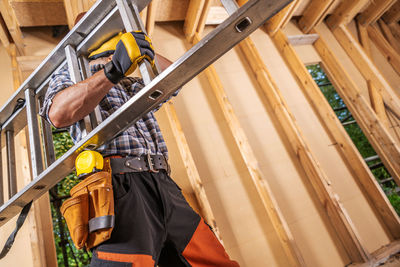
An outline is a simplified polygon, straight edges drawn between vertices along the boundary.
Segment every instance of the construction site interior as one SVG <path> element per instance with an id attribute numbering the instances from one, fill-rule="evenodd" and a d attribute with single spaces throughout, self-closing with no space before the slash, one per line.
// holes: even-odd
<path id="1" fill-rule="evenodd" d="M 400 266 L 400 219 L 388 196 L 396 199 L 400 183 L 400 0 L 294 0 L 262 26 L 185 85 L 179 94 L 161 108 L 156 114 L 168 146 L 173 179 L 178 183 L 191 206 L 201 214 L 216 231 L 230 256 L 242 266 L 309 266 L 315 267 L 358 266 Z M 76 15 L 87 10 L 97 1 L 81 0 L 0 0 L 0 79 L 2 85 L 0 103 L 4 105 L 21 84 L 57 45 L 73 26 Z M 153 0 L 140 14 L 157 53 L 175 61 L 229 16 L 219 0 Z M 0 266 L 65 266 L 65 262 L 56 250 L 52 214 L 49 193 L 36 201 L 9 254 L 0 261 Z M 19 191 L 32 180 L 26 133 L 24 129 L 15 135 L 17 186 Z M 365 158 L 348 133 L 348 125 L 359 127 L 376 153 Z M 15 227 L 16 216 L 0 228 L 0 247 Z M 9 200 L 7 170 L 4 166 L 2 172 L 3 204 Z M 325 98 L 327 82 L 330 89 L 334 88 L 334 100 Z M 373 171 L 379 167 L 388 175 L 380 177 Z M 3 143 L 2 161 L 5 166 L 7 152 Z M 68 239 L 58 246 L 72 247 Z M 340 107 L 329 105 L 331 101 L 344 104 Z M 70 259 L 70 266 L 78 266 L 76 260 Z M 348 115 L 346 119 L 339 113 L 345 109 Z M 238 0 L 239 7 L 247 0 Z"/>

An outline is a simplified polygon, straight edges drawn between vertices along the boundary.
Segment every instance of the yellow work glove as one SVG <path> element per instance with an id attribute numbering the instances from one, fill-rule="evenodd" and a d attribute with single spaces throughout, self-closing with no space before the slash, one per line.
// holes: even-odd
<path id="1" fill-rule="evenodd" d="M 117 45 L 115 52 L 111 61 L 105 65 L 104 71 L 107 78 L 114 84 L 119 82 L 123 77 L 128 75 L 132 73 L 137 67 L 137 65 L 141 60 L 146 59 L 154 66 L 154 55 L 155 55 L 151 41 L 149 37 L 139 30 L 138 32 L 132 32 L 126 33 L 122 35 L 120 40 Z"/>
<path id="2" fill-rule="evenodd" d="M 107 57 L 110 55 L 114 54 L 117 45 L 121 38 L 121 37 L 123 34 L 122 32 L 118 33 L 118 34 L 102 44 L 99 48 L 90 53 L 90 54 L 88 57 L 89 60 L 93 60 L 102 57 Z"/>

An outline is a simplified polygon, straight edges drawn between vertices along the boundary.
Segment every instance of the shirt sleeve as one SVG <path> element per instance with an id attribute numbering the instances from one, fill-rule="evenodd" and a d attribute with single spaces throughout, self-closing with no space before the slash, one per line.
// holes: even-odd
<path id="1" fill-rule="evenodd" d="M 54 125 L 49 118 L 49 111 L 52 104 L 53 99 L 57 93 L 73 85 L 74 84 L 71 79 L 70 74 L 69 74 L 67 65 L 66 65 L 54 73 L 52 75 L 50 79 L 49 85 L 47 90 L 43 104 L 39 112 L 39 115 L 43 117 L 45 119 L 55 127 Z"/>

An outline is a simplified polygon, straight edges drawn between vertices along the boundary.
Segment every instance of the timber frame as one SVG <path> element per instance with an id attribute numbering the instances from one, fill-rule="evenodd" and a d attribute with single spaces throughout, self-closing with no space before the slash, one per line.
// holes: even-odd
<path id="1" fill-rule="evenodd" d="M 395 73 L 400 76 L 400 0 L 359 0 L 349 1 L 327 0 L 310 0 L 299 16 L 298 9 L 304 1 L 300 0 L 274 0 L 267 5 L 265 0 L 240 1 L 225 0 L 221 1 L 231 16 L 204 38 L 203 33 L 214 3 L 210 0 L 190 0 L 184 20 L 183 31 L 185 38 L 193 47 L 165 71 L 155 78 L 150 74 L 144 78 L 147 85 L 141 95 L 132 99 L 117 113 L 104 122 L 92 125 L 85 138 L 55 162 L 52 146 L 43 148 L 33 139 L 39 137 L 39 132 L 49 133 L 49 125 L 42 121 L 38 124 L 36 110 L 45 91 L 51 72 L 65 64 L 84 66 L 84 53 L 120 29 L 145 29 L 149 36 L 153 35 L 157 20 L 157 11 L 162 7 L 161 0 L 142 0 L 133 1 L 117 0 L 108 6 L 105 1 L 64 1 L 69 26 L 71 31 L 25 82 L 21 83 L 21 62 L 42 61 L 42 57 L 31 57 L 27 55 L 23 44 L 23 36 L 16 19 L 6 0 L 0 6 L 0 41 L 6 48 L 12 60 L 15 94 L 0 110 L 1 144 L 12 150 L 16 150 L 11 145 L 14 135 L 22 130 L 29 120 L 29 128 L 32 181 L 23 189 L 17 192 L 16 181 L 11 179 L 16 173 L 15 166 L 0 164 L 7 167 L 9 181 L 8 197 L 0 184 L 0 227 L 19 212 L 24 205 L 44 194 L 61 179 L 70 172 L 77 154 L 86 147 L 96 148 L 132 123 L 132 115 L 137 118 L 166 99 L 176 89 L 204 70 L 200 75 L 206 78 L 229 129 L 241 158 L 246 166 L 250 181 L 254 187 L 290 266 L 307 266 L 307 262 L 267 178 L 245 131 L 215 67 L 211 64 L 224 53 L 237 44 L 237 50 L 254 76 L 258 95 L 267 110 L 270 106 L 283 139 L 288 140 L 290 152 L 294 154 L 297 163 L 305 174 L 320 207 L 338 240 L 338 246 L 346 252 L 350 266 L 373 266 L 383 263 L 390 256 L 400 252 L 400 220 L 380 186 L 296 51 L 296 45 L 311 45 L 320 58 L 320 62 L 333 85 L 396 183 L 400 187 L 400 140 L 398 136 L 400 117 L 400 90 L 389 83 L 373 59 L 372 43 L 385 58 Z M 282 92 L 249 34 L 261 25 L 265 35 L 271 40 L 326 131 L 377 217 L 390 241 L 378 250 L 370 251 L 361 237 L 353 220 L 339 198 L 328 175 L 318 160 L 287 102 Z M 170 101 L 163 110 L 166 115 L 202 215 L 223 243 L 223 232 L 218 225 L 213 204 L 209 199 L 201 176 L 174 104 Z M 335 39 L 367 83 L 369 99 L 362 95 L 360 86 L 350 76 L 321 31 L 322 27 L 329 28 Z M 238 36 L 226 42 L 234 27 L 247 17 L 251 17 L 251 24 Z M 285 29 L 290 23 L 296 24 L 303 35 L 287 35 Z M 72 22 L 77 13 L 89 10 L 83 20 L 73 27 Z M 18 110 L 14 109 L 20 98 L 26 101 Z M 259 14 L 258 8 L 272 11 L 267 14 Z M 358 37 L 353 34 L 352 26 L 356 25 Z M 140 11 L 143 23 L 135 19 Z M 15 162 L 10 151 L 7 155 L 11 162 Z M 76 75 L 76 82 L 80 79 L 79 70 Z M 39 213 L 39 204 L 34 211 Z M 148 65 L 140 67 L 146 71 Z M 51 139 L 46 133 L 43 138 Z M 43 153 L 50 155 L 42 158 Z"/>

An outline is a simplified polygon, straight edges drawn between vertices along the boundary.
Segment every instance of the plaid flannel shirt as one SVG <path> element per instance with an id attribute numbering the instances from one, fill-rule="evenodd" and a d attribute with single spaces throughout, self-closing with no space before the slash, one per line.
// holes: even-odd
<path id="1" fill-rule="evenodd" d="M 133 125 L 121 133 L 116 137 L 97 149 L 103 156 L 113 155 L 130 156 L 139 156 L 149 154 L 161 154 L 168 158 L 168 153 L 166 144 L 160 130 L 159 126 L 153 113 L 161 107 L 161 105 L 154 110 L 148 113 L 140 119 Z M 100 101 L 99 105 L 103 120 L 108 117 L 144 87 L 143 81 L 139 78 L 125 77 L 119 83 L 112 87 L 105 97 Z M 53 99 L 56 94 L 64 89 L 69 87 L 74 84 L 71 80 L 67 65 L 52 75 L 42 108 L 39 113 L 43 117 L 51 123 L 48 114 Z M 70 134 L 75 144 L 82 139 L 82 134 L 79 125 L 79 121 L 69 127 Z M 91 67 L 92 74 L 104 68 L 104 65 L 99 64 Z M 172 95 L 176 96 L 179 90 Z"/>

